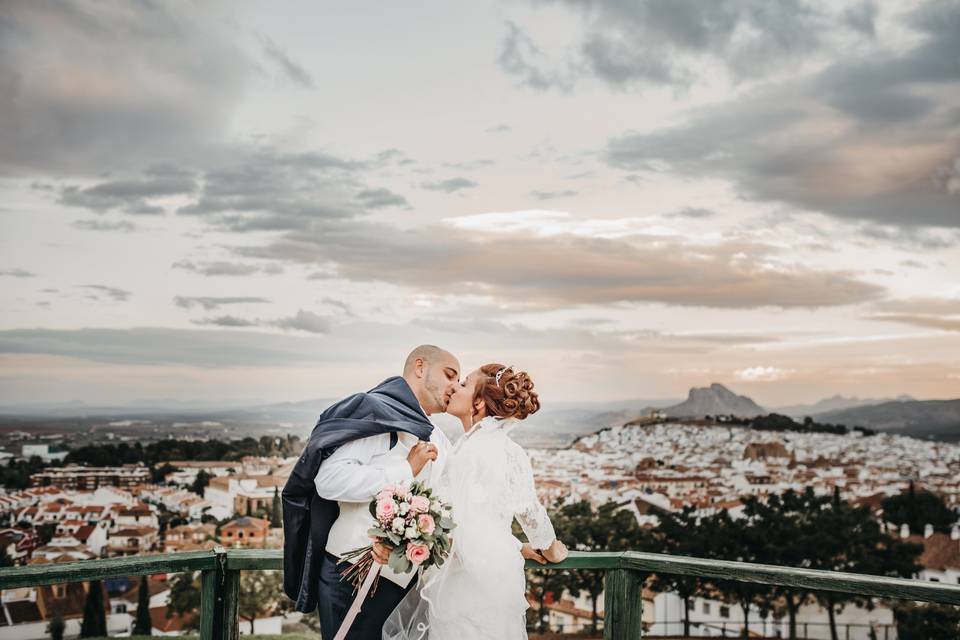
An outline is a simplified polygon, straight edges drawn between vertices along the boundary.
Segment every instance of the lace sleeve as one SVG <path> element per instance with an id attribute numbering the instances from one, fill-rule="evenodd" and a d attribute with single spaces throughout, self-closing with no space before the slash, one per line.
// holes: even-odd
<path id="1" fill-rule="evenodd" d="M 509 457 L 509 476 L 511 487 L 511 493 L 514 498 L 514 514 L 531 544 L 535 548 L 542 549 L 551 545 L 556 538 L 553 526 L 543 505 L 539 502 L 535 488 L 532 468 L 527 453 L 517 446 L 511 450 Z"/>

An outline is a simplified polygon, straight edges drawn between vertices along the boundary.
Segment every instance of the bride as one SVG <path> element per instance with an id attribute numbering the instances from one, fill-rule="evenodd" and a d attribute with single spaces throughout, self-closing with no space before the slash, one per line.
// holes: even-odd
<path id="1" fill-rule="evenodd" d="M 420 586 L 406 597 L 383 626 L 383 640 L 521 640 L 526 638 L 525 612 L 527 608 L 524 557 L 543 563 L 563 561 L 568 549 L 557 539 L 547 513 L 537 499 L 531 465 L 525 451 L 508 437 L 509 431 L 520 421 L 539 409 L 539 399 L 528 373 L 497 364 L 488 364 L 469 374 L 450 401 L 447 412 L 461 419 L 466 433 L 458 441 L 435 491 L 453 505 L 453 516 L 456 523 L 452 553 L 444 565 L 422 575 Z M 530 542 L 522 544 L 511 534 L 515 517 Z M 385 558 L 388 549 L 379 544 L 376 553 Z"/>

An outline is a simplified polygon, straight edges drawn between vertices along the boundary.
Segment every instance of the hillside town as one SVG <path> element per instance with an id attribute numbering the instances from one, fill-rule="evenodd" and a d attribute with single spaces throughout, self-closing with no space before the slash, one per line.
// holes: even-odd
<path id="1" fill-rule="evenodd" d="M 741 427 L 674 422 L 660 418 L 646 423 L 615 427 L 580 438 L 565 449 L 529 449 L 541 500 L 549 508 L 584 500 L 595 507 L 612 501 L 631 513 L 641 527 L 657 526 L 657 512 L 675 512 L 689 506 L 706 515 L 723 510 L 738 518 L 748 496 L 764 497 L 809 487 L 822 496 L 835 493 L 848 502 L 869 507 L 877 520 L 883 522 L 882 499 L 916 488 L 936 494 L 954 511 L 960 510 L 960 445 L 888 435 L 761 432 Z M 166 460 L 151 466 L 136 463 L 104 468 L 71 464 L 47 467 L 31 475 L 29 488 L 0 492 L 0 551 L 8 564 L 37 564 L 230 547 L 281 549 L 283 540 L 279 496 L 296 456 L 247 456 L 235 461 Z M 53 615 L 62 617 L 67 638 L 78 635 L 88 585 L 72 584 L 5 590 L 1 597 L 3 638 L 30 640 L 49 637 L 47 630 Z M 884 525 L 895 536 L 923 545 L 918 579 L 960 583 L 960 532 L 955 525 L 950 533 Z M 173 576 L 153 576 L 146 583 L 154 635 L 179 635 L 195 629 L 194 613 L 170 613 Z M 143 583 L 133 580 L 106 580 L 104 586 L 110 635 L 130 635 Z M 721 599 L 697 598 L 686 608 L 697 635 L 710 636 L 739 630 L 740 610 Z M 892 611 L 881 604 L 869 610 L 849 605 L 837 617 L 851 638 L 895 637 Z M 585 598 L 564 591 L 543 601 L 550 627 L 558 631 L 582 630 L 590 623 L 590 605 Z M 677 595 L 644 590 L 644 620 L 653 635 L 675 634 L 683 603 Z M 826 614 L 817 604 L 808 604 L 798 614 L 810 638 L 824 637 Z M 257 633 L 279 633 L 283 622 L 281 607 L 266 608 L 252 626 Z M 783 621 L 758 610 L 751 615 L 763 632 L 772 636 L 783 630 Z M 50 451 L 24 446 L 21 455 L 46 456 Z"/>

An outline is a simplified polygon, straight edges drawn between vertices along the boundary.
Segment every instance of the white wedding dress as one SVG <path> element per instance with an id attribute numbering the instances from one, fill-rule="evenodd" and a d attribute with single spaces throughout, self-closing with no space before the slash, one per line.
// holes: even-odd
<path id="1" fill-rule="evenodd" d="M 508 437 L 508 430 L 518 421 L 485 418 L 464 435 L 454 448 L 436 490 L 437 495 L 451 503 L 456 527 L 453 532 L 454 543 L 451 554 L 442 567 L 429 570 L 420 579 L 419 586 L 404 599 L 384 625 L 383 640 L 526 640 L 525 613 L 527 608 L 524 561 L 520 553 L 521 544 L 512 533 L 512 523 L 515 517 L 534 548 L 547 548 L 555 539 L 554 529 L 535 492 L 532 469 L 526 452 Z"/>

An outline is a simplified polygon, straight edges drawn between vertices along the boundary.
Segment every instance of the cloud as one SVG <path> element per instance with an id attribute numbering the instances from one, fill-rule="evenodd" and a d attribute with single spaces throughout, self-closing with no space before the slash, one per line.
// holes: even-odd
<path id="1" fill-rule="evenodd" d="M 955 104 L 945 98 L 960 89 L 960 79 L 945 61 L 960 56 L 960 40 L 954 36 L 960 25 L 960 4 L 938 3 L 922 6 L 906 17 L 918 37 L 913 47 L 862 56 L 848 55 L 812 75 L 802 75 L 747 91 L 727 103 L 691 111 L 683 124 L 650 132 L 626 132 L 609 140 L 604 158 L 608 165 L 630 171 L 658 171 L 699 178 L 722 178 L 732 181 L 743 195 L 760 200 L 786 202 L 798 207 L 835 216 L 904 227 L 960 225 L 960 138 L 957 134 Z"/>
<path id="2" fill-rule="evenodd" d="M 447 162 L 443 164 L 446 167 L 467 171 L 474 171 L 483 168 L 493 166 L 495 162 L 489 159 L 477 159 L 477 160 L 454 162 Z"/>
<path id="3" fill-rule="evenodd" d="M 28 278 L 35 277 L 35 274 L 22 269 L 17 268 L 13 269 L 0 270 L 0 277 Z"/>
<path id="4" fill-rule="evenodd" d="M 862 316 L 866 319 L 873 320 L 902 323 L 916 326 L 960 332 L 960 315 L 953 317 L 944 317 L 933 315 L 928 315 L 904 313 L 873 313 Z"/>
<path id="5" fill-rule="evenodd" d="M 263 37 L 261 43 L 264 54 L 281 70 L 288 79 L 301 86 L 307 88 L 314 88 L 314 83 L 312 77 L 303 67 L 297 64 L 274 42 L 270 38 Z"/>
<path id="6" fill-rule="evenodd" d="M 0 331 L 0 353 L 25 354 L 46 354 L 116 364 L 159 365 L 182 364 L 203 367 L 220 367 L 262 365 L 288 365 L 297 363 L 323 361 L 326 348 L 305 338 L 240 331 L 185 330 L 158 328 L 132 328 L 128 329 L 85 329 L 73 330 L 27 329 Z"/>
<path id="7" fill-rule="evenodd" d="M 551 191 L 546 191 L 539 190 L 530 192 L 531 196 L 540 200 L 548 200 L 573 197 L 579 194 L 579 192 L 573 190 Z"/>
<path id="8" fill-rule="evenodd" d="M 211 325 L 215 326 L 236 328 L 241 327 L 251 327 L 256 326 L 260 323 L 255 320 L 250 320 L 228 315 L 225 315 L 216 317 L 190 320 L 192 323 L 198 325 Z"/>
<path id="9" fill-rule="evenodd" d="M 119 288 L 102 285 L 89 284 L 87 285 L 77 285 L 77 288 L 85 289 L 91 292 L 88 297 L 93 300 L 103 300 L 104 295 L 115 301 L 123 302 L 128 300 L 133 293 Z"/>
<path id="10" fill-rule="evenodd" d="M 207 276 L 245 276 L 257 273 L 264 273 L 270 275 L 278 275 L 284 271 L 278 265 L 260 265 L 222 261 L 215 261 L 195 262 L 187 260 L 182 260 L 172 264 L 173 268 L 181 269 Z"/>
<path id="11" fill-rule="evenodd" d="M 497 61 L 501 69 L 506 73 L 517 77 L 522 84 L 537 90 L 558 89 L 562 91 L 570 91 L 576 82 L 574 72 L 552 62 L 514 22 L 506 21 L 506 32 Z"/>
<path id="12" fill-rule="evenodd" d="M 267 303 L 271 301 L 261 297 L 197 297 L 177 296 L 173 299 L 176 306 L 186 309 L 191 309 L 198 306 L 208 311 L 215 309 L 225 305 Z"/>
<path id="13" fill-rule="evenodd" d="M 295 330 L 318 334 L 325 334 L 330 332 L 332 325 L 330 319 L 301 309 L 294 316 L 280 319 L 271 322 L 268 324 L 284 329 Z"/>
<path id="14" fill-rule="evenodd" d="M 673 305 L 725 308 L 752 308 L 756 307 L 809 308 L 852 304 L 877 299 L 885 290 L 843 271 L 814 269 L 784 260 L 783 250 L 757 243 L 731 242 L 711 245 L 689 244 L 681 237 L 647 236 L 638 231 L 610 238 L 571 234 L 561 227 L 552 235 L 536 235 L 521 229 L 459 229 L 448 221 L 449 231 L 425 233 L 355 221 L 346 221 L 307 231 L 294 231 L 261 247 L 248 246 L 234 248 L 236 255 L 330 268 L 330 275 L 355 281 L 383 281 L 432 293 L 488 296 L 504 304 L 523 307 L 558 307 L 625 302 L 658 302 Z"/>
<path id="15" fill-rule="evenodd" d="M 512 131 L 512 127 L 505 124 L 501 124 L 485 129 L 485 133 L 504 133 Z"/>
<path id="16" fill-rule="evenodd" d="M 355 217 L 382 205 L 385 195 L 363 186 L 363 173 L 375 167 L 371 163 L 343 158 L 322 152 L 286 153 L 264 148 L 241 154 L 237 159 L 220 164 L 202 173 L 202 186 L 195 200 L 177 210 L 178 214 L 200 217 L 218 229 L 237 232 L 283 230 L 307 227 L 315 220 Z M 358 199 L 361 193 L 366 194 L 369 205 Z"/>
<path id="17" fill-rule="evenodd" d="M 365 207 L 371 209 L 376 209 L 388 207 L 398 207 L 409 208 L 409 204 L 404 197 L 385 188 L 379 188 L 375 189 L 366 189 L 359 192 L 356 197 L 360 200 Z"/>
<path id="18" fill-rule="evenodd" d="M 441 191 L 451 193 L 465 189 L 477 187 L 478 183 L 463 177 L 457 177 L 435 182 L 426 182 L 421 184 L 422 188 L 433 191 Z"/>
<path id="19" fill-rule="evenodd" d="M 735 372 L 735 377 L 740 380 L 754 382 L 767 382 L 778 381 L 795 373 L 795 369 L 783 369 L 771 366 L 755 366 L 742 369 Z"/>
<path id="20" fill-rule="evenodd" d="M 709 209 L 694 207 L 687 207 L 669 214 L 667 214 L 671 217 L 701 219 L 715 216 L 716 212 Z"/>
<path id="21" fill-rule="evenodd" d="M 844 27 L 861 35 L 873 15 L 862 10 L 851 12 L 846 22 L 828 13 L 825 8 L 798 0 L 770 4 L 761 0 L 716 0 L 709 2 L 694 0 L 653 0 L 626 3 L 615 0 L 555 0 L 552 4 L 571 8 L 583 28 L 573 38 L 573 45 L 555 56 L 546 55 L 520 26 L 508 21 L 498 61 L 504 72 L 517 77 L 522 84 L 538 90 L 557 89 L 568 92 L 583 77 L 595 78 L 616 88 L 626 88 L 638 85 L 663 85 L 686 86 L 706 76 L 716 76 L 716 66 L 725 68 L 729 76 L 737 81 L 759 77 L 781 70 L 785 65 L 814 56 Z"/>
<path id="22" fill-rule="evenodd" d="M 148 165 L 162 159 L 177 164 L 221 154 L 230 117 L 254 68 L 246 53 L 229 44 L 228 30 L 211 5 L 194 6 L 189 12 L 176 12 L 165 3 L 128 3 L 117 0 L 95 3 L 66 0 L 62 2 L 4 3 L 0 11 L 0 154 L 0 170 L 97 175 L 106 170 Z"/>
<path id="23" fill-rule="evenodd" d="M 146 171 L 143 178 L 108 181 L 84 188 L 73 185 L 65 186 L 60 189 L 59 203 L 69 206 L 88 208 L 100 213 L 114 209 L 121 209 L 127 213 L 138 215 L 158 215 L 166 212 L 160 207 L 148 204 L 147 199 L 192 194 L 197 186 L 193 177 L 189 172 L 164 169 L 154 169 Z"/>
<path id="24" fill-rule="evenodd" d="M 70 225 L 74 228 L 87 231 L 116 232 L 122 232 L 127 233 L 135 231 L 138 226 L 126 220 L 116 221 L 110 221 L 95 219 L 76 220 Z"/>

